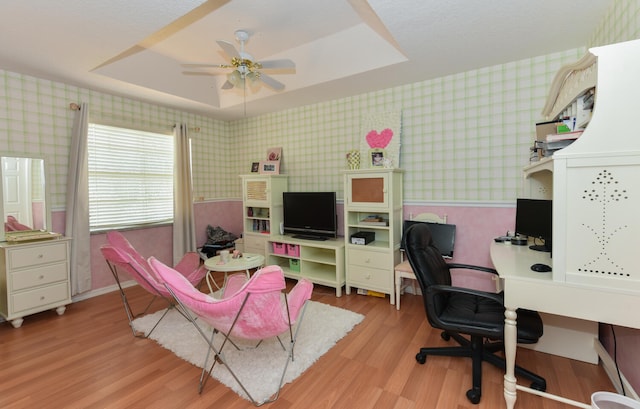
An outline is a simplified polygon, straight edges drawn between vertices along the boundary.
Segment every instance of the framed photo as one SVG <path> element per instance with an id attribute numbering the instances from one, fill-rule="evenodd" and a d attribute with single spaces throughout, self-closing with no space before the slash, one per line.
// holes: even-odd
<path id="1" fill-rule="evenodd" d="M 255 173 L 259 172 L 260 164 L 259 162 L 253 162 L 251 168 L 251 172 L 254 173 Z"/>
<path id="2" fill-rule="evenodd" d="M 370 156 L 370 165 L 373 167 L 383 167 L 384 163 L 385 155 L 385 151 L 382 149 L 371 149 L 369 150 Z"/>
<path id="3" fill-rule="evenodd" d="M 399 167 L 400 161 L 401 111 L 384 112 L 372 113 L 364 115 L 361 120 L 361 130 L 360 149 L 363 168 L 372 168 L 383 167 L 388 168 Z M 378 152 L 382 151 L 382 157 Z"/>
<path id="4" fill-rule="evenodd" d="M 279 147 L 275 148 L 269 148 L 267 152 L 267 161 L 278 161 L 281 159 L 282 153 L 282 147 Z"/>
<path id="5" fill-rule="evenodd" d="M 263 161 L 259 162 L 259 173 L 262 174 L 279 174 L 280 170 L 280 162 L 278 161 Z"/>

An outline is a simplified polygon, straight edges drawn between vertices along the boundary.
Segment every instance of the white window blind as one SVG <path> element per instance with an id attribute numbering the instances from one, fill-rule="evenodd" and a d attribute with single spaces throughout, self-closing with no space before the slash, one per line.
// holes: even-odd
<path id="1" fill-rule="evenodd" d="M 89 123 L 88 142 L 88 166 L 90 231 L 132 227 L 162 223 L 169 223 L 173 221 L 173 164 L 174 141 L 171 135 L 161 134 Z"/>

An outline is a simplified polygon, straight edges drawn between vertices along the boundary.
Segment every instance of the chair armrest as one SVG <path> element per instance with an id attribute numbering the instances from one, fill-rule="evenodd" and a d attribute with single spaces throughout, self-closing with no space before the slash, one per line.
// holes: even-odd
<path id="1" fill-rule="evenodd" d="M 504 305 L 504 300 L 503 293 L 495 293 L 461 287 L 456 287 L 444 285 L 432 285 L 427 288 L 427 293 L 429 297 L 432 297 L 442 293 L 455 294 L 453 293 L 471 295 L 488 299 L 492 300 L 499 303 L 499 304 Z"/>
<path id="2" fill-rule="evenodd" d="M 498 273 L 495 269 L 486 267 L 472 265 L 457 263 L 447 263 L 449 269 L 467 269 L 485 272 L 490 273 L 496 275 L 498 275 Z"/>

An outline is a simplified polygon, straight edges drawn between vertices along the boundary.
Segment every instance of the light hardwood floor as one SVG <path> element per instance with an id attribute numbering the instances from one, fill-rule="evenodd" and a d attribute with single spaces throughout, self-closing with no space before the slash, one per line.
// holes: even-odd
<path id="1" fill-rule="evenodd" d="M 253 406 L 213 379 L 209 380 L 201 396 L 196 392 L 200 370 L 175 356 L 151 340 L 133 338 L 118 293 L 114 292 L 70 305 L 62 317 L 51 311 L 27 317 L 22 327 L 16 330 L 7 322 L 0 323 L 0 408 L 6 408 L 249 408 Z M 296 408 L 462 409 L 466 408 L 491 409 L 504 407 L 501 371 L 485 363 L 483 369 L 483 396 L 479 405 L 471 405 L 464 395 L 471 382 L 471 362 L 465 358 L 429 357 L 425 365 L 416 364 L 415 355 L 421 345 L 447 345 L 426 321 L 421 298 L 410 294 L 403 296 L 400 312 L 385 299 L 355 295 L 336 297 L 332 289 L 316 285 L 312 299 L 365 314 L 365 320 L 291 384 L 285 385 L 278 401 L 267 406 L 273 409 Z M 587 403 L 593 390 L 614 390 L 602 367 L 523 349 L 518 350 L 518 363 L 546 377 L 549 392 Z M 571 406 L 520 392 L 516 407 L 530 409 L 567 409 Z M 137 286 L 127 289 L 134 308 L 144 306 L 148 295 Z"/>

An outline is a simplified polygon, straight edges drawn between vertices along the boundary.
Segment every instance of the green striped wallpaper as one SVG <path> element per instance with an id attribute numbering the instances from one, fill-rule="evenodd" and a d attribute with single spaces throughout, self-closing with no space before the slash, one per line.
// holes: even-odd
<path id="1" fill-rule="evenodd" d="M 521 182 L 521 169 L 528 161 L 528 149 L 552 78 L 561 65 L 577 60 L 585 53 L 585 47 L 466 72 L 407 85 L 231 122 L 217 120 L 135 100 L 12 72 L 0 70 L 0 150 L 5 152 L 28 153 L 48 158 L 51 195 L 54 209 L 64 208 L 70 138 L 73 116 L 68 103 L 89 102 L 92 120 L 171 133 L 173 123 L 184 122 L 189 124 L 193 141 L 194 199 L 199 200 L 241 198 L 239 174 L 249 173 L 251 162 L 265 159 L 267 148 L 283 147 L 283 171 L 290 175 L 290 189 L 295 190 L 335 190 L 342 196 L 341 170 L 346 168 L 345 153 L 360 146 L 360 122 L 363 117 L 377 112 L 400 111 L 402 115 L 400 165 L 405 171 L 405 201 L 425 202 L 436 201 L 468 203 L 512 202 L 519 193 Z M 590 39 L 584 39 L 589 46 L 640 38 L 640 3 L 634 0 L 615 0 Z"/>

